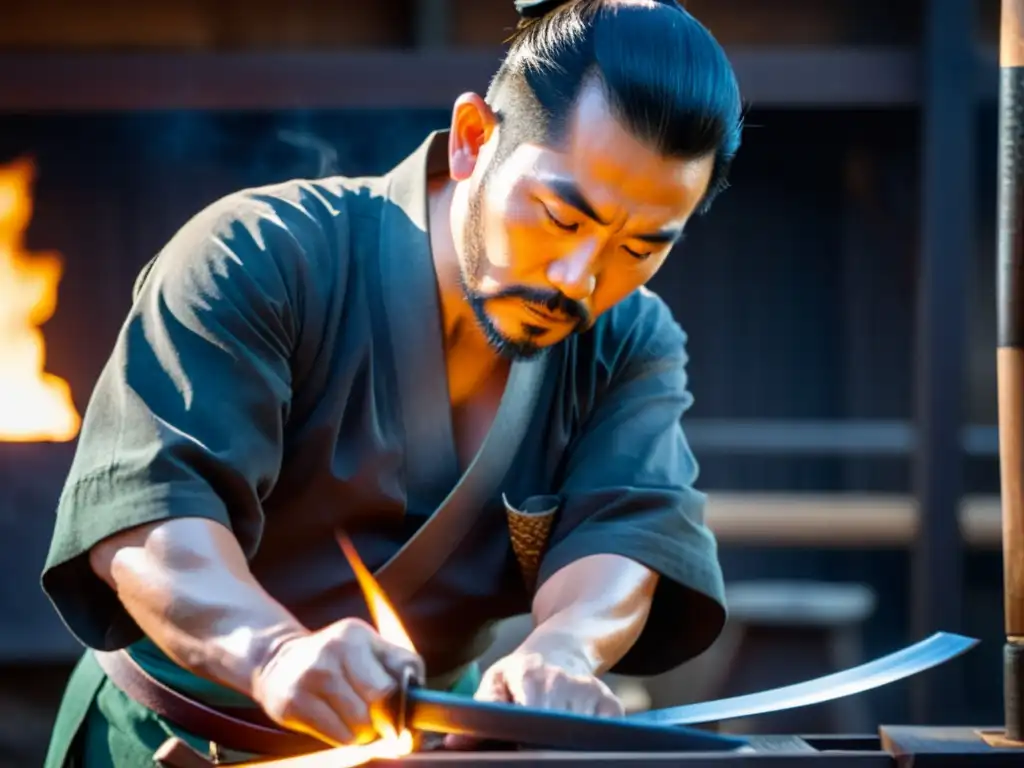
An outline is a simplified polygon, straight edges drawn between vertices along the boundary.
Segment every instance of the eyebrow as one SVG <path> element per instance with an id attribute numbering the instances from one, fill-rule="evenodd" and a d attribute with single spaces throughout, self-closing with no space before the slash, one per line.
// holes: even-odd
<path id="1" fill-rule="evenodd" d="M 599 216 L 594 208 L 574 182 L 564 179 L 553 179 L 546 182 L 547 188 L 565 203 L 589 218 L 603 225 L 609 224 Z"/>
<path id="2" fill-rule="evenodd" d="M 655 245 L 675 244 L 681 240 L 683 235 L 683 229 L 680 227 L 674 227 L 651 233 L 631 235 L 631 238 Z"/>
<path id="3" fill-rule="evenodd" d="M 602 225 L 607 226 L 608 222 L 602 219 L 576 184 L 568 179 L 552 179 L 544 183 L 548 189 L 565 203 L 585 216 Z M 683 231 L 682 227 L 670 227 L 657 232 L 632 235 L 631 238 L 655 245 L 673 244 L 681 239 Z"/>

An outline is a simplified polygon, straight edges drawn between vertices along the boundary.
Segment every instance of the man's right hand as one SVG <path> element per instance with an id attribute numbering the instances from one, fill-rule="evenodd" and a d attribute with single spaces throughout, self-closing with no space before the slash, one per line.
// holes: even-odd
<path id="1" fill-rule="evenodd" d="M 102 541 L 90 551 L 90 562 L 96 574 L 110 586 L 145 633 L 174 661 L 204 678 L 220 682 L 255 699 L 276 723 L 336 745 L 369 742 L 377 737 L 370 710 L 397 690 L 406 668 L 422 679 L 425 665 L 417 655 L 385 641 L 367 622 L 348 618 L 311 633 L 257 583 L 233 532 L 221 523 L 201 518 L 175 518 L 133 528 Z"/>
<path id="2" fill-rule="evenodd" d="M 253 681 L 253 696 L 269 717 L 286 728 L 313 736 L 334 745 L 370 742 L 379 736 L 370 712 L 398 690 L 405 670 L 411 668 L 418 679 L 423 680 L 424 664 L 419 656 L 382 638 L 371 625 L 357 619 L 343 619 L 316 632 L 290 637 L 277 644 L 266 663 L 258 670 Z"/>

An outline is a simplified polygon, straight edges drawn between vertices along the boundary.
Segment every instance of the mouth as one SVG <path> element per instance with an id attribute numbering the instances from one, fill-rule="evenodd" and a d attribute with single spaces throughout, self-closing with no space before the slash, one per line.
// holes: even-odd
<path id="1" fill-rule="evenodd" d="M 528 312 L 535 317 L 549 324 L 563 324 L 568 322 L 566 318 L 553 315 L 538 309 L 534 304 L 524 304 Z"/>

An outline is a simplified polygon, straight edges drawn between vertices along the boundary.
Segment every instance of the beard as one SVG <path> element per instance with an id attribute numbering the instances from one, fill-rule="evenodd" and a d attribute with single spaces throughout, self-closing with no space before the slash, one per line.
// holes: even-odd
<path id="1" fill-rule="evenodd" d="M 486 240 L 484 230 L 483 202 L 489 174 L 484 175 L 479 186 L 470 192 L 463 234 L 464 256 L 460 270 L 460 283 L 465 298 L 472 310 L 477 324 L 489 344 L 501 357 L 514 361 L 524 361 L 536 358 L 546 349 L 536 340 L 547 331 L 539 326 L 523 324 L 521 338 L 514 338 L 500 330 L 487 311 L 487 302 L 498 299 L 518 299 L 526 303 L 535 305 L 551 313 L 557 313 L 576 321 L 575 331 L 590 324 L 587 308 L 557 291 L 536 289 L 523 286 L 511 286 L 494 293 L 483 294 L 477 289 L 486 261 Z"/>

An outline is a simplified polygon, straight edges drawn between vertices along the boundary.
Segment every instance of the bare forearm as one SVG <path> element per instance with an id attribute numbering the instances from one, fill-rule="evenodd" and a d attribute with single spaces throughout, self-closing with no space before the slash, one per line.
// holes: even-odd
<path id="1" fill-rule="evenodd" d="M 114 589 L 124 606 L 148 637 L 175 661 L 195 673 L 251 695 L 254 676 L 280 642 L 306 632 L 299 622 L 261 588 L 249 572 L 243 553 L 229 530 L 213 521 L 189 517 L 137 528 L 98 545 L 91 554 L 92 569 Z"/>
<path id="2" fill-rule="evenodd" d="M 523 644 L 522 649 L 537 652 L 546 658 L 558 657 L 559 661 L 595 675 L 604 673 L 622 658 L 639 638 L 648 617 L 658 575 L 638 563 L 618 555 L 595 555 L 577 561 L 560 570 L 548 579 L 535 596 L 533 604 L 534 630 Z"/>

